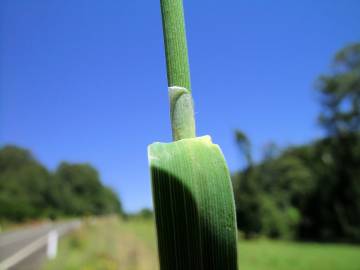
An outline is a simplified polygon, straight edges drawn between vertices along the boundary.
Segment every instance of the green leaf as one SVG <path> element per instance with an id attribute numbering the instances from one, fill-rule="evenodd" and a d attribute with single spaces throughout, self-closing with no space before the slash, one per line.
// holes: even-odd
<path id="1" fill-rule="evenodd" d="M 222 153 L 218 145 L 212 143 L 209 136 L 185 139 L 170 143 L 155 143 L 149 146 L 148 151 L 151 173 L 157 230 L 160 265 L 161 270 L 192 269 L 196 270 L 223 269 L 237 269 L 237 244 L 235 211 L 232 187 L 227 166 Z"/>

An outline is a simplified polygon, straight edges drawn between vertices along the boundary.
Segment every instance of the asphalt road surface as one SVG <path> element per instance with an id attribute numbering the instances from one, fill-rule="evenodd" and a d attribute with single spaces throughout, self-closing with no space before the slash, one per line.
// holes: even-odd
<path id="1" fill-rule="evenodd" d="M 49 223 L 11 231 L 0 234 L 0 270 L 10 269 L 11 270 L 39 270 L 47 254 L 47 249 L 49 238 L 49 233 L 52 232 L 52 233 L 56 232 L 60 237 L 65 234 L 79 227 L 80 225 L 80 221 L 70 221 L 72 222 L 53 223 Z"/>

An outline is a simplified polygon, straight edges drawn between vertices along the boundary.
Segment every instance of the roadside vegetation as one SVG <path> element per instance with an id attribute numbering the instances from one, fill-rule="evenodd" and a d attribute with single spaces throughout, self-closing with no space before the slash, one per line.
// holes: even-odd
<path id="1" fill-rule="evenodd" d="M 155 226 L 152 218 L 135 217 L 125 221 L 116 217 L 108 217 L 106 218 L 90 218 L 85 221 L 82 228 L 61 240 L 57 258 L 45 264 L 43 270 L 95 270 L 99 269 L 106 270 L 148 270 L 159 269 L 156 247 Z M 240 239 L 238 246 L 239 258 L 239 269 L 244 270 L 342 270 L 360 270 L 360 247 L 351 245 L 341 244 L 296 243 L 292 242 L 270 240 L 261 238 L 256 240 L 246 240 Z"/>
<path id="2" fill-rule="evenodd" d="M 155 233 L 152 219 L 136 218 L 131 218 L 126 221 L 115 216 L 103 218 L 89 218 L 85 219 L 81 228 L 60 241 L 59 252 L 57 258 L 45 264 L 43 270 L 96 270 L 100 269 L 105 270 L 119 269 L 126 270 L 152 270 L 158 269 Z"/>

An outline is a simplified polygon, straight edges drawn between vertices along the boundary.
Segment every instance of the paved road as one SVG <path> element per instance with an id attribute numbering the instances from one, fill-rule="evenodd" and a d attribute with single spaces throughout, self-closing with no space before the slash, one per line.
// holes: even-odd
<path id="1" fill-rule="evenodd" d="M 46 254 L 46 248 L 48 241 L 48 233 L 56 231 L 60 237 L 61 236 L 74 229 L 80 227 L 80 221 L 70 221 L 72 222 L 52 223 L 48 223 L 23 229 L 16 230 L 0 234 L 0 270 L 10 269 L 13 270 L 38 270 Z"/>

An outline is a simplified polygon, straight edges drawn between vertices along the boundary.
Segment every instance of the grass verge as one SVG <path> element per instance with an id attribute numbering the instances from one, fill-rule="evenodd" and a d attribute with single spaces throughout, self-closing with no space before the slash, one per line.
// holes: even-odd
<path id="1" fill-rule="evenodd" d="M 44 264 L 44 270 L 113 270 L 117 269 L 126 270 L 149 270 L 158 269 L 158 264 L 154 224 L 151 219 L 132 219 L 125 221 L 115 217 L 109 217 L 98 219 L 86 219 L 82 228 L 61 240 L 57 258 Z M 263 240 L 254 241 L 239 241 L 239 262 L 241 270 L 348 270 L 360 270 L 360 246 L 332 244 L 299 243 Z"/>
<path id="2" fill-rule="evenodd" d="M 115 269 L 134 270 L 149 270 L 158 269 L 157 262 L 156 245 L 154 228 L 152 220 L 132 221 L 123 221 L 116 217 L 108 217 L 99 219 L 88 219 L 84 221 L 82 228 L 71 234 L 60 241 L 58 256 L 54 260 L 46 262 L 43 269 L 48 270 L 111 270 Z"/>

